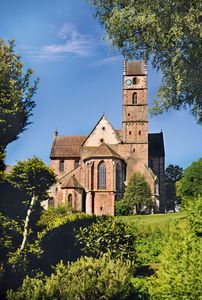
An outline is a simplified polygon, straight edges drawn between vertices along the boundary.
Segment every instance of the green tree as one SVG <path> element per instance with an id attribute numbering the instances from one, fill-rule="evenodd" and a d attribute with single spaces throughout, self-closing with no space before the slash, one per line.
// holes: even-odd
<path id="1" fill-rule="evenodd" d="M 18 138 L 20 133 L 25 130 L 29 123 L 29 119 L 32 114 L 32 111 L 35 105 L 35 103 L 32 99 L 37 89 L 38 79 L 31 83 L 32 70 L 30 69 L 24 72 L 23 69 L 23 64 L 20 56 L 16 54 L 14 49 L 15 45 L 13 40 L 6 42 L 0 39 L 0 166 L 2 170 L 5 166 L 4 167 L 3 163 L 5 156 L 4 152 L 7 145 Z"/>
<path id="2" fill-rule="evenodd" d="M 201 76 L 201 42 L 200 29 L 201 15 L 200 11 L 201 7 L 201 2 L 197 0 L 169 0 L 165 1 L 161 0 L 149 0 L 145 1 L 127 0 L 88 0 L 94 5 L 96 15 L 106 30 L 108 35 L 114 46 L 118 48 L 126 58 L 133 59 L 151 59 L 152 65 L 157 71 L 161 69 L 162 77 L 162 83 L 157 96 L 153 103 L 152 114 L 159 114 L 170 109 L 189 108 L 198 123 L 202 123 L 202 99 Z"/>
<path id="3" fill-rule="evenodd" d="M 202 158 L 201 158 L 197 161 L 192 163 L 189 167 L 185 169 L 182 178 L 176 184 L 177 192 L 177 196 L 181 198 L 182 200 L 188 198 L 193 198 L 193 197 L 198 195 L 202 195 Z"/>
<path id="4" fill-rule="evenodd" d="M 151 205 L 152 204 L 151 191 L 149 186 L 143 175 L 139 173 L 135 172 L 131 177 L 127 186 L 124 194 L 124 198 L 123 198 L 126 202 L 127 203 L 130 210 L 130 214 L 134 214 L 133 213 L 136 206 L 136 213 L 140 213 L 143 206 Z"/>
<path id="5" fill-rule="evenodd" d="M 10 176 L 9 177 L 10 182 L 17 188 L 25 192 L 28 198 L 28 208 L 24 228 L 23 239 L 20 250 L 23 250 L 27 241 L 30 215 L 33 209 L 34 205 L 36 206 L 40 201 L 46 200 L 48 196 L 47 191 L 52 184 L 55 183 L 56 178 L 54 173 L 52 169 L 47 166 L 37 157 L 32 158 L 25 161 L 20 161 L 14 167 Z"/>
<path id="6" fill-rule="evenodd" d="M 165 189 L 166 205 L 166 209 L 167 211 L 171 209 L 171 210 L 175 211 L 175 206 L 178 199 L 177 200 L 176 193 L 176 182 L 180 180 L 182 176 L 183 172 L 183 168 L 179 167 L 180 166 L 170 164 L 166 169 L 165 172 Z"/>

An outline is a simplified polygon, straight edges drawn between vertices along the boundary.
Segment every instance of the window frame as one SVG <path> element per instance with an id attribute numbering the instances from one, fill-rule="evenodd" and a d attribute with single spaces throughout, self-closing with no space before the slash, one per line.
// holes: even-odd
<path id="1" fill-rule="evenodd" d="M 106 166 L 104 162 L 105 161 L 101 161 L 98 166 L 98 190 L 106 190 Z"/>

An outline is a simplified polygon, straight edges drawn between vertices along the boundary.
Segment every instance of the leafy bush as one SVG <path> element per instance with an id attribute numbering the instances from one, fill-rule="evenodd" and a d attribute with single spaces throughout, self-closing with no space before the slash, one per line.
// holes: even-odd
<path id="1" fill-rule="evenodd" d="M 61 262 L 56 266 L 55 271 L 49 278 L 40 273 L 38 277 L 32 278 L 26 277 L 21 288 L 17 292 L 9 291 L 8 294 L 8 300 L 41 299 L 84 299 L 88 300 L 101 299 L 128 299 L 132 299 L 133 287 L 130 281 L 132 276 L 132 268 L 131 263 L 120 260 L 114 261 L 105 256 L 98 259 L 91 258 L 81 258 L 75 262 L 65 265 Z"/>
<path id="2" fill-rule="evenodd" d="M 116 201 L 115 204 L 115 212 L 116 216 L 130 215 L 128 214 L 130 214 L 130 210 L 128 205 L 127 202 L 123 199 L 119 201 Z"/>
<path id="3" fill-rule="evenodd" d="M 46 233 L 47 231 L 60 226 L 60 225 L 80 219 L 90 219 L 95 218 L 90 215 L 88 215 L 84 213 L 70 213 L 70 212 L 66 206 L 61 206 L 57 208 L 51 207 L 47 210 L 44 210 L 42 214 L 41 215 L 40 219 L 37 224 L 38 226 L 42 226 L 44 228 Z"/>
<path id="4" fill-rule="evenodd" d="M 135 251 L 134 247 L 135 239 L 135 232 L 131 228 L 131 227 L 122 222 L 118 222 L 112 217 L 105 216 L 101 216 L 96 218 L 96 222 L 90 225 L 89 227 L 81 228 L 77 234 L 76 237 L 85 255 L 92 256 L 98 258 L 104 253 L 108 253 L 111 258 L 120 258 L 134 260 L 135 258 Z"/>
<path id="5" fill-rule="evenodd" d="M 144 227 L 143 229 L 138 228 L 137 232 L 137 236 L 135 245 L 136 253 L 136 262 L 139 267 L 141 266 L 145 266 L 150 264 L 159 262 L 159 255 L 161 252 L 164 239 L 165 235 L 165 231 L 164 231 L 157 227 L 155 227 L 151 228 L 150 225 L 148 228 Z"/>
<path id="6" fill-rule="evenodd" d="M 183 299 L 190 300 L 201 299 L 202 293 L 202 280 L 201 273 L 202 269 L 201 256 L 201 238 L 196 233 L 189 220 L 189 218 L 182 223 L 176 223 L 169 227 L 169 233 L 160 256 L 160 260 L 159 269 L 153 277 L 149 286 L 149 290 L 150 298 L 156 300 L 160 299 L 173 300 Z"/>

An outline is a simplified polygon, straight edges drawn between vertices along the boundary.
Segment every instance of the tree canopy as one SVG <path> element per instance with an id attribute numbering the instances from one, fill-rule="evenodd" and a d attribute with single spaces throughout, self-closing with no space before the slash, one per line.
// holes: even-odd
<path id="1" fill-rule="evenodd" d="M 29 119 L 32 114 L 32 111 L 35 106 L 35 103 L 32 98 L 36 91 L 38 82 L 38 79 L 37 79 L 31 83 L 32 69 L 23 70 L 23 64 L 20 56 L 16 54 L 14 49 L 15 45 L 13 40 L 6 42 L 0 39 L 0 153 L 0 159 L 3 160 L 3 153 L 7 145 L 18 138 L 20 133 L 26 128 L 29 123 Z"/>
<path id="2" fill-rule="evenodd" d="M 42 201 L 46 199 L 47 195 L 47 191 L 50 186 L 55 182 L 55 176 L 54 171 L 44 164 L 41 159 L 37 158 L 36 156 L 25 161 L 20 161 L 15 165 L 9 178 L 13 185 L 26 193 L 28 197 L 32 197 L 34 195 Z"/>
<path id="3" fill-rule="evenodd" d="M 173 165 L 171 164 L 166 168 L 165 173 L 165 195 L 166 209 L 167 211 L 171 210 L 175 211 L 175 206 L 178 199 L 177 200 L 176 193 L 176 182 L 180 180 L 182 177 L 183 172 L 183 168 L 182 168 L 177 165 Z"/>
<path id="4" fill-rule="evenodd" d="M 151 191 L 149 186 L 143 175 L 137 172 L 135 172 L 131 177 L 125 191 L 123 200 L 124 199 L 128 205 L 130 210 L 130 213 L 133 213 L 135 206 L 136 208 L 137 213 L 139 213 L 142 207 L 142 206 L 152 204 Z"/>
<path id="5" fill-rule="evenodd" d="M 198 159 L 200 160 L 194 162 L 187 168 L 186 168 L 180 181 L 178 181 L 176 185 L 177 189 L 177 196 L 181 197 L 183 199 L 187 198 L 191 198 L 198 195 L 202 195 L 202 158 Z"/>
<path id="6" fill-rule="evenodd" d="M 161 70 L 162 74 L 162 82 L 156 98 L 153 102 L 153 107 L 151 111 L 154 114 L 160 114 L 172 108 L 178 110 L 181 108 L 189 108 L 198 123 L 202 123 L 202 101 L 201 74 L 201 56 L 202 52 L 201 48 L 200 25 L 200 1 L 196 0 L 169 0 L 165 1 L 161 0 L 149 0 L 145 1 L 129 0 L 88 0 L 94 5 L 96 15 L 106 30 L 108 35 L 114 46 L 118 48 L 127 59 L 142 59 L 147 60 L 151 59 L 152 65 L 156 70 Z"/>
<path id="7" fill-rule="evenodd" d="M 178 165 L 174 165 L 170 164 L 170 166 L 169 164 L 165 171 L 165 182 L 174 182 L 174 183 L 179 180 L 181 179 L 183 172 L 183 168 L 179 167 Z"/>

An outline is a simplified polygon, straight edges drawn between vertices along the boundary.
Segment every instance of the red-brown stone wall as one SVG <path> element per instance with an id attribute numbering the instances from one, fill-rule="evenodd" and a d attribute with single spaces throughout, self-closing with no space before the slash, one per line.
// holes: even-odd
<path id="1" fill-rule="evenodd" d="M 114 214 L 114 197 L 115 197 L 113 192 L 97 192 L 96 194 L 95 192 L 94 203 L 94 214 L 97 215 L 109 215 L 113 216 Z"/>
<path id="2" fill-rule="evenodd" d="M 62 175 L 71 171 L 75 168 L 75 159 L 64 159 L 64 167 L 64 172 L 60 172 L 59 169 L 59 165 L 61 160 L 63 160 L 63 159 L 52 159 L 50 163 L 50 167 L 54 170 L 57 175 L 62 176 Z"/>
<path id="3" fill-rule="evenodd" d="M 137 104 L 141 104 L 142 105 L 147 104 L 147 90 L 145 89 L 124 89 L 123 92 L 124 101 L 123 104 L 132 105 L 132 101 L 134 92 L 137 93 Z"/>

